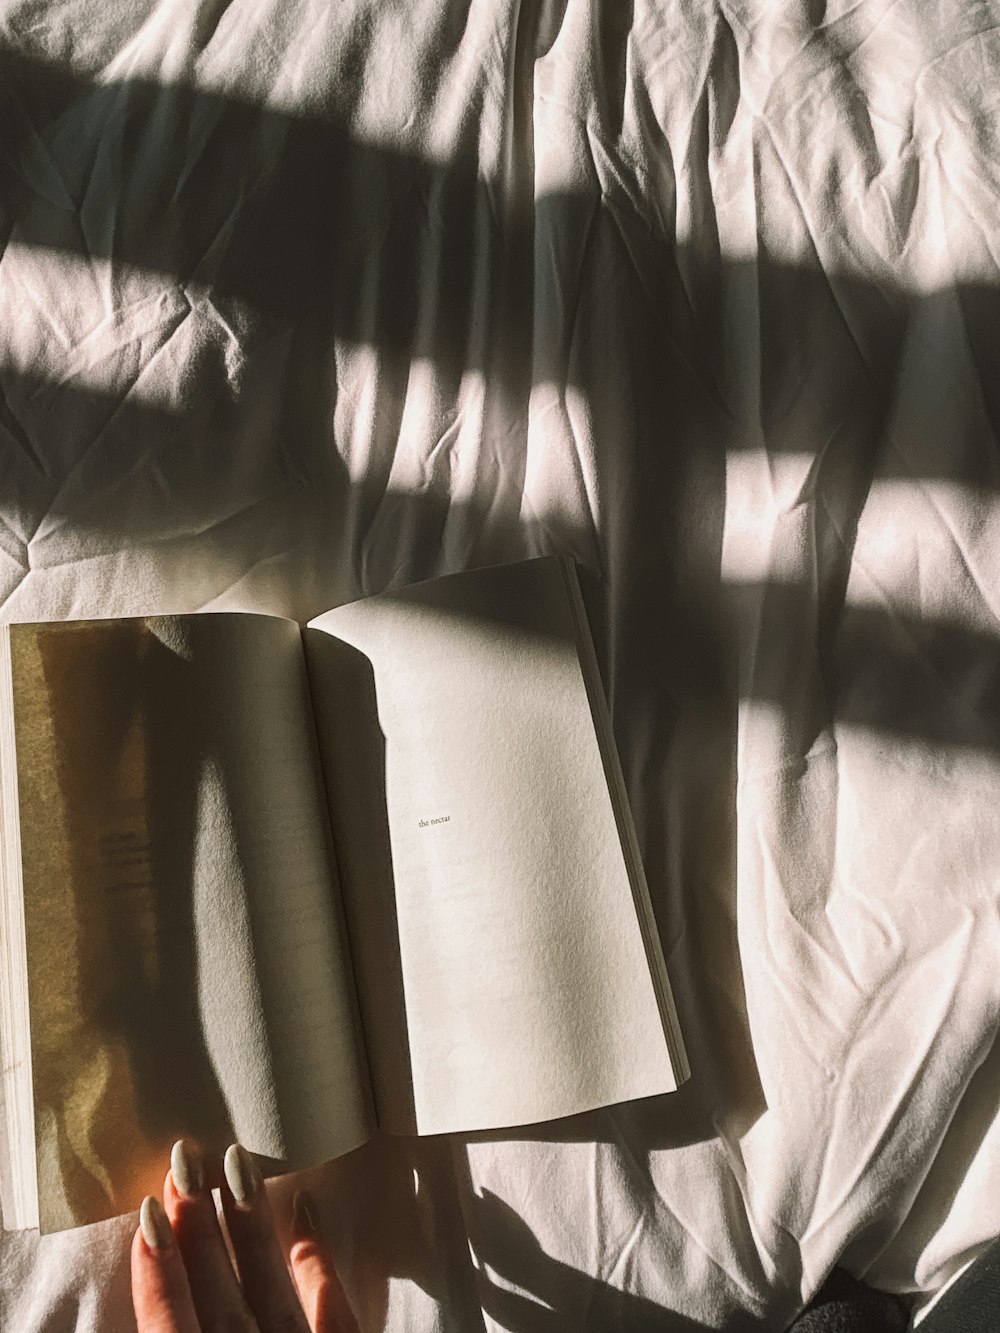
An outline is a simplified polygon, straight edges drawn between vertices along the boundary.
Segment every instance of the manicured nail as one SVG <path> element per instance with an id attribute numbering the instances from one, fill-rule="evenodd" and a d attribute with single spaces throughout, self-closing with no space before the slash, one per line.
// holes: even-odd
<path id="1" fill-rule="evenodd" d="M 153 1250 L 167 1250 L 173 1243 L 173 1232 L 167 1217 L 158 1199 L 152 1196 L 146 1196 L 142 1202 L 139 1214 L 140 1225 L 145 1242 Z"/>
<path id="2" fill-rule="evenodd" d="M 171 1171 L 175 1188 L 182 1197 L 190 1199 L 205 1187 L 204 1165 L 202 1155 L 197 1145 L 189 1139 L 180 1139 L 173 1146 L 170 1157 Z"/>
<path id="3" fill-rule="evenodd" d="M 318 1236 L 318 1228 L 315 1218 L 315 1204 L 309 1195 L 301 1190 L 296 1192 L 293 1199 L 292 1218 L 292 1229 L 295 1239 L 306 1239 Z"/>
<path id="4" fill-rule="evenodd" d="M 246 1208 L 252 1205 L 257 1195 L 261 1182 L 260 1172 L 249 1153 L 241 1145 L 233 1144 L 227 1149 L 224 1159 L 224 1173 L 229 1187 L 238 1206 Z"/>

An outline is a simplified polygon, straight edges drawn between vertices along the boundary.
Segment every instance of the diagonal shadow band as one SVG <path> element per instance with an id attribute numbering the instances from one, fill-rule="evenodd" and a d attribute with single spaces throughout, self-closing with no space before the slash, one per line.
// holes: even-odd
<path id="1" fill-rule="evenodd" d="M 438 573 L 445 530 L 474 535 L 493 525 L 492 543 L 498 555 L 536 540 L 565 549 L 591 564 L 592 535 L 570 523 L 548 520 L 543 535 L 526 523 L 497 524 L 487 509 L 431 492 L 409 494 L 384 485 L 380 477 L 351 480 L 335 454 L 307 448 L 316 431 L 302 431 L 298 453 L 290 446 L 288 421 L 273 411 L 274 436 L 249 441 L 240 409 L 216 389 L 193 402 L 190 413 L 31 376 L 0 375 L 7 398 L 0 401 L 0 430 L 6 428 L 9 443 L 0 453 L 0 545 L 12 571 L 44 573 L 68 559 L 94 557 L 132 543 L 166 543 L 220 518 L 228 478 L 236 466 L 251 477 L 251 488 L 229 512 L 288 501 L 319 549 L 334 525 L 360 537 L 363 549 L 381 548 L 376 564 L 408 580 Z M 634 582 L 675 590 L 665 601 L 645 596 L 631 626 L 633 643 L 604 647 L 609 655 L 654 659 L 677 634 L 685 640 L 685 654 L 695 662 L 689 686 L 710 693 L 722 683 L 725 653 L 736 648 L 736 623 L 752 615 L 751 638 L 776 648 L 741 673 L 739 696 L 785 708 L 794 705 L 786 656 L 812 657 L 830 689 L 816 727 L 836 722 L 941 745 L 1000 752 L 1000 635 L 958 621 L 883 602 L 829 602 L 820 586 L 786 579 L 725 581 L 703 570 L 695 590 L 685 593 L 676 565 L 684 556 L 667 537 L 658 550 L 645 539 L 633 553 Z M 343 580 L 343 569 L 329 583 L 319 579 L 293 613 L 304 619 L 325 609 Z M 665 517 L 677 509 L 668 467 L 662 469 L 648 507 Z M 97 442 L 58 476 L 59 454 L 75 434 Z M 137 479 L 144 471 L 159 481 L 150 504 L 136 503 Z M 51 439 L 45 473 L 24 463 Z M 372 582 L 394 581 L 372 570 Z M 212 436 L 213 450 L 197 447 Z"/>
<path id="2" fill-rule="evenodd" d="M 9 47 L 0 49 L 0 235 L 11 254 L 20 249 L 114 267 L 113 290 L 124 300 L 136 274 L 149 289 L 177 289 L 193 304 L 206 294 L 223 322 L 250 347 L 291 322 L 317 336 L 375 348 L 386 361 L 432 361 L 443 387 L 478 369 L 515 399 L 533 384 L 575 385 L 589 393 L 595 358 L 624 336 L 632 352 L 656 348 L 653 370 L 677 398 L 696 393 L 714 407 L 727 448 L 809 455 L 842 434 L 887 477 L 942 479 L 992 493 L 1000 487 L 1000 464 L 993 446 L 1000 403 L 993 334 L 1000 308 L 997 288 L 970 280 L 926 293 L 908 289 L 888 277 L 834 272 L 782 262 L 763 251 L 754 262 L 729 260 L 711 243 L 678 240 L 672 168 L 652 177 L 618 161 L 610 177 L 591 165 L 589 182 L 574 190 L 537 191 L 529 158 L 488 179 L 480 174 L 475 140 L 461 140 L 451 161 L 435 162 L 415 151 L 359 141 L 348 122 L 357 91 L 349 50 L 307 116 L 181 82 L 104 81 Z M 610 313 L 598 290 L 603 283 L 616 287 L 609 325 L 578 318 L 581 301 Z"/>
<path id="3" fill-rule="evenodd" d="M 680 959 L 682 1023 L 711 1058 L 687 1100 L 626 1110 L 629 1136 L 640 1151 L 715 1135 L 712 1107 L 744 1126 L 763 1109 L 740 988 L 734 874 L 735 721 L 738 695 L 788 708 L 788 676 L 775 657 L 739 674 L 732 605 L 753 603 L 774 632 L 810 645 L 826 687 L 815 726 L 838 720 L 930 743 L 996 749 L 996 641 L 985 631 L 845 601 L 852 534 L 876 479 L 956 484 L 991 499 L 1000 486 L 993 427 L 1000 416 L 992 339 L 1000 298 L 987 284 L 923 294 L 762 258 L 749 264 L 677 244 L 670 181 L 593 181 L 593 190 L 533 196 L 529 165 L 515 181 L 481 179 L 473 147 L 448 164 L 358 140 L 330 105 L 303 117 L 215 92 L 138 80 L 105 83 L 8 50 L 0 58 L 0 187 L 7 263 L 57 271 L 54 302 L 72 264 L 107 265 L 108 292 L 122 306 L 165 290 L 173 301 L 151 343 L 159 349 L 200 320 L 220 334 L 180 349 L 175 373 L 150 396 L 138 376 L 126 396 L 97 387 L 44 346 L 0 353 L 0 502 L 9 531 L 0 545 L 20 572 L 54 568 L 65 555 L 167 541 L 242 505 L 249 524 L 281 494 L 302 531 L 301 582 L 290 610 L 303 619 L 344 596 L 517 552 L 566 549 L 603 575 L 596 617 L 611 698 L 637 702 L 632 714 L 619 713 L 619 742 L 636 796 L 648 780 L 677 804 L 668 820 L 640 830 L 667 954 Z M 755 452 L 774 462 L 817 459 L 818 496 L 835 518 L 821 534 L 819 590 L 776 580 L 726 586 L 719 576 L 728 457 Z M 409 493 L 391 481 L 411 366 L 430 362 L 443 397 L 455 398 L 466 375 L 478 372 L 500 401 L 487 426 L 500 466 L 502 504 L 450 499 L 445 476 Z M 546 384 L 576 389 L 592 418 L 597 473 L 604 484 L 599 525 L 522 514 L 529 393 Z M 378 367 L 379 450 L 352 476 L 338 455 L 332 422 L 344 387 L 337 348 L 370 348 Z M 714 849 L 685 828 L 684 809 L 703 801 L 718 811 Z M 590 1139 L 607 1131 L 594 1119 L 546 1132 Z M 699 749 L 702 778 L 679 796 L 681 771 Z M 237 524 L 222 542 L 238 565 L 247 528 Z M 714 995 L 711 977 L 736 979 Z M 225 355 L 238 347 L 238 375 Z"/>

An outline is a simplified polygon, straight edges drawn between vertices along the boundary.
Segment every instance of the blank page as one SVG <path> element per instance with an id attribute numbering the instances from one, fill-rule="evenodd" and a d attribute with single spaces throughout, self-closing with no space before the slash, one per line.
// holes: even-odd
<path id="1" fill-rule="evenodd" d="M 306 632 L 306 651 L 380 1122 L 392 1130 L 429 1133 L 511 1126 L 671 1090 L 677 1082 L 649 964 L 583 676 L 564 564 L 548 559 L 453 576 L 340 608 L 317 619 Z"/>

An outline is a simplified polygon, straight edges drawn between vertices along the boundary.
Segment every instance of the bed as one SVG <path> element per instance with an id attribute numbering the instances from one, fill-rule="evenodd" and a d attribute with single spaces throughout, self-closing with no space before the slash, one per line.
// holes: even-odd
<path id="1" fill-rule="evenodd" d="M 702 0 L 233 1 L 5 0 L 0 29 L 0 589 L 4 619 L 68 618 L 181 610 L 264 610 L 304 619 L 338 602 L 438 573 L 559 551 L 592 575 L 595 633 L 665 954 L 694 1072 L 682 1092 L 512 1133 L 421 1141 L 383 1140 L 308 1176 L 364 1331 L 785 1328 L 834 1265 L 922 1304 L 1000 1233 L 1000 819 L 1000 377 L 997 373 L 1000 5 Z M 0 1326 L 21 1333 L 130 1328 L 127 1253 L 134 1218 L 67 1234 L 0 1236 Z"/>

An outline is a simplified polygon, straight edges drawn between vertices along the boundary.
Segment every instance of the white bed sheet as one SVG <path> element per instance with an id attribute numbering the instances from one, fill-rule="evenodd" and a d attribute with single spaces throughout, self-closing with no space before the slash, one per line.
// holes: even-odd
<path id="1" fill-rule="evenodd" d="M 583 0 L 316 4 L 306 0 L 4 0 L 0 12 L 0 593 L 8 619 L 228 608 L 310 616 L 338 601 L 439 572 L 550 551 L 568 552 L 602 581 L 595 606 L 620 748 L 695 1077 L 682 1093 L 504 1137 L 372 1145 L 312 1176 L 365 1330 L 735 1328 L 757 1316 L 780 1329 L 837 1262 L 890 1290 L 932 1292 L 1000 1230 L 998 991 L 1000 987 L 1000 496 L 998 356 L 1000 4 Z M 128 1328 L 127 1220 L 68 1235 L 0 1237 L 0 1327 L 18 1332 Z"/>

